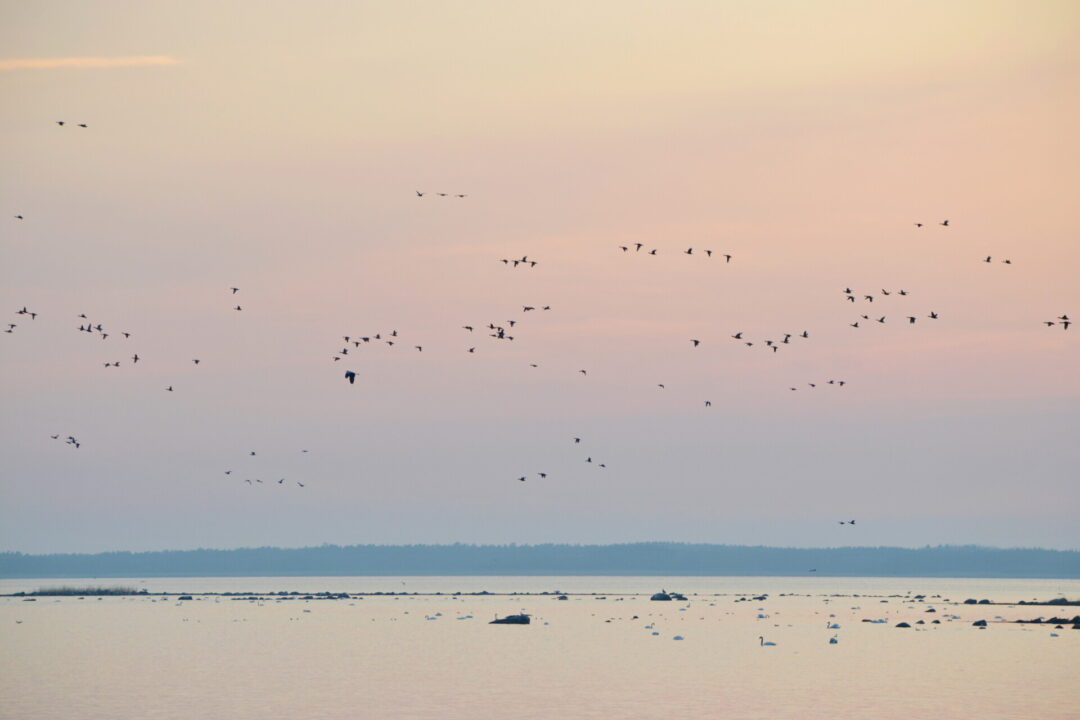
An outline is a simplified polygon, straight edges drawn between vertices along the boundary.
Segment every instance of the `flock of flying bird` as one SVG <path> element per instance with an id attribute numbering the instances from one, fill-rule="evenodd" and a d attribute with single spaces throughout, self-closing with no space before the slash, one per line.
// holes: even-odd
<path id="1" fill-rule="evenodd" d="M 331 356 L 335 363 L 348 357 L 356 357 L 361 349 L 377 343 L 392 348 L 400 342 L 399 332 L 395 330 L 343 336 L 344 345 Z M 808 330 L 799 333 L 789 332 L 780 333 L 777 339 L 750 340 L 742 330 L 729 336 L 749 348 L 757 346 L 777 353 L 783 347 L 792 345 L 792 339 L 807 340 L 811 337 Z M 515 329 L 521 318 L 461 326 L 471 334 L 479 327 L 494 341 L 513 341 Z M 842 290 L 845 301 L 871 303 L 890 296 L 905 298 L 911 294 L 904 289 L 857 293 L 849 287 Z M 93 322 L 84 314 L 79 314 L 78 331 L 97 336 L 104 340 L 113 335 L 99 322 Z M 864 321 L 868 324 L 886 324 L 888 314 L 866 313 L 848 325 L 853 328 L 861 328 Z M 658 248 L 646 248 L 644 243 L 636 242 L 629 245 L 619 245 L 618 249 L 625 254 L 643 253 L 647 256 L 658 256 Z M 501 262 L 508 267 L 537 267 L 538 261 L 525 255 L 519 258 L 502 258 Z M 1044 322 L 1047 327 L 1059 326 L 1066 331 L 1072 322 L 1066 313 Z M 418 199 L 429 195 L 462 199 L 467 197 L 466 193 L 430 192 L 415 190 Z M 824 381 L 806 383 L 813 390 L 820 385 L 844 387 L 846 380 L 832 378 Z M 521 313 L 551 311 L 550 305 L 523 305 Z M 15 314 L 36 320 L 39 314 L 24 306 Z M 345 378 L 349 384 L 355 384 L 358 377 L 356 369 L 345 370 Z M 601 469 L 607 468 L 606 463 L 595 462 L 589 454 L 583 462 Z M 82 442 L 69 434 L 64 443 L 78 449 Z M 713 249 L 699 249 L 698 257 L 713 258 Z M 916 325 L 919 315 L 904 315 L 908 325 Z M 105 367 L 120 367 L 121 361 L 113 359 L 103 362 Z M 732 253 L 719 253 L 725 264 L 731 264 L 733 257 Z M 703 341 L 699 338 L 690 338 L 691 348 L 699 348 Z M 18 324 L 10 321 L 5 333 L 14 334 Z M 244 478 L 248 485 L 263 484 L 260 478 Z M 695 256 L 695 247 L 690 247 L 682 251 L 682 255 Z M 924 317 L 935 320 L 940 317 L 936 311 L 931 311 Z M 130 358 L 133 365 L 143 359 L 135 352 Z M 229 287 L 230 294 L 235 297 L 240 291 L 240 287 Z M 535 472 L 536 478 L 547 479 L 548 472 Z M 126 340 L 132 337 L 131 331 L 117 333 Z M 423 344 L 414 344 L 411 349 L 423 353 Z M 945 228 L 951 227 L 947 218 L 937 224 Z M 988 254 L 982 262 L 992 264 L 994 257 Z M 840 525 L 855 525 L 855 520 L 839 521 Z M 475 354 L 477 346 L 468 346 L 465 352 Z M 1012 265 L 1011 258 L 1000 259 L 1001 264 Z M 284 485 L 287 479 L 281 478 L 271 484 Z M 575 436 L 573 443 L 578 446 L 583 440 Z M 66 121 L 55 121 L 60 128 L 67 125 Z M 13 216 L 20 221 L 26 220 L 21 213 Z M 232 309 L 238 312 L 244 308 L 238 303 Z M 523 474 L 518 480 L 525 483 L 529 476 Z M 914 222 L 916 228 L 923 228 L 926 223 Z M 666 389 L 666 383 L 657 383 L 658 389 Z M 198 366 L 201 359 L 192 358 L 193 365 Z M 580 369 L 578 373 L 587 377 L 587 369 Z M 60 440 L 61 434 L 50 435 L 53 440 Z M 174 386 L 167 385 L 165 391 L 174 392 Z M 705 407 L 712 407 L 712 401 L 704 400 Z M 76 123 L 79 128 L 87 128 L 87 123 Z M 232 476 L 232 470 L 225 470 L 225 476 Z M 532 368 L 540 367 L 538 363 L 529 363 Z M 296 485 L 302 488 L 306 485 L 297 481 Z M 798 387 L 790 386 L 792 392 Z"/>

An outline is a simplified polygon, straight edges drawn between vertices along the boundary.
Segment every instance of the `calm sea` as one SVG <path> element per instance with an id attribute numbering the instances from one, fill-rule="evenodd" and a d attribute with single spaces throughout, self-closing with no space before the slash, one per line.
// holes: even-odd
<path id="1" fill-rule="evenodd" d="M 1080 608 L 962 604 L 967 597 L 1002 602 L 1080 596 L 1080 581 L 886 578 L 384 577 L 301 577 L 293 578 L 182 578 L 0 581 L 0 594 L 60 585 L 122 585 L 194 596 L 189 602 L 172 597 L 0 598 L 0 718 L 228 718 L 232 720 L 283 718 L 796 718 L 917 719 L 1080 718 L 1080 630 L 1008 623 L 1019 618 L 1080 615 Z M 332 600 L 271 597 L 278 591 L 400 594 Z M 525 611 L 534 619 L 529 626 L 488 625 L 495 616 Z M 687 601 L 651 602 L 647 596 L 661 588 L 686 594 Z M 261 596 L 256 600 L 207 595 L 226 591 Z M 567 601 L 554 596 L 497 594 L 567 592 Z M 984 631 L 971 625 L 987 619 Z M 487 591 L 493 595 L 452 595 Z"/>

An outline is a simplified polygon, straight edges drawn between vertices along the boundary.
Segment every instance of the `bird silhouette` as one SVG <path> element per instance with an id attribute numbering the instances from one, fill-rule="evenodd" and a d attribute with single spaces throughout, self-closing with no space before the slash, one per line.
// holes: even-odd
<path id="1" fill-rule="evenodd" d="M 344 373 L 346 378 L 350 384 L 354 384 L 356 377 L 356 371 L 349 370 Z"/>
<path id="2" fill-rule="evenodd" d="M 950 221 L 947 219 L 946 219 L 939 223 L 941 226 L 948 227 Z"/>

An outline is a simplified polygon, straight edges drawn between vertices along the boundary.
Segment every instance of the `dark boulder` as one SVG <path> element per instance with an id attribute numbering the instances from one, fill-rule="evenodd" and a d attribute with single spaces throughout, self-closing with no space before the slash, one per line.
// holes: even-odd
<path id="1" fill-rule="evenodd" d="M 898 628 L 909 628 L 912 626 L 911 625 L 905 622 L 900 622 L 902 623 L 898 623 L 895 627 Z"/>
<path id="2" fill-rule="evenodd" d="M 979 620 L 972 623 L 974 627 L 985 627 L 989 624 L 987 622 L 984 618 L 983 620 Z"/>

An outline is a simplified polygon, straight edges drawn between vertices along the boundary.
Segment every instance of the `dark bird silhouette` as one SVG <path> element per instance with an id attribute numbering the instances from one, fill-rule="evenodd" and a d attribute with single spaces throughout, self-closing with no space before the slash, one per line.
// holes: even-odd
<path id="1" fill-rule="evenodd" d="M 619 246 L 620 249 L 624 252 L 628 252 L 629 248 L 626 246 Z"/>
<path id="2" fill-rule="evenodd" d="M 83 123 L 79 123 L 78 126 L 82 128 L 86 128 L 88 127 L 87 124 Z"/>
<path id="3" fill-rule="evenodd" d="M 467 197 L 467 194 L 455 194 L 455 197 L 459 198 L 463 198 Z"/>
<path id="4" fill-rule="evenodd" d="M 474 329 L 473 326 L 463 326 L 463 329 L 467 329 L 466 330 L 471 332 L 475 330 Z"/>
<path id="5" fill-rule="evenodd" d="M 919 222 L 917 222 L 913 224 L 915 225 L 915 226 L 920 228 L 923 227 L 924 224 Z"/>
<path id="6" fill-rule="evenodd" d="M 909 320 L 909 324 L 915 324 L 916 320 L 916 317 L 912 316 L 908 316 L 907 319 Z"/>
<path id="7" fill-rule="evenodd" d="M 547 477 L 547 473 L 543 472 L 538 472 L 540 473 L 537 473 L 540 478 L 545 478 Z"/>
<path id="8" fill-rule="evenodd" d="M 581 438 L 579 437 L 575 437 L 574 440 L 575 444 L 579 444 L 581 442 Z"/>
<path id="9" fill-rule="evenodd" d="M 20 214 L 14 216 L 15 218 L 16 219 L 23 220 L 24 218 L 25 217 Z"/>
<path id="10" fill-rule="evenodd" d="M 992 262 L 992 256 L 986 256 L 984 262 L 988 263 Z"/>
<path id="11" fill-rule="evenodd" d="M 683 253 L 690 255 L 693 253 L 693 248 L 691 248 L 693 247 L 689 248 Z"/>
<path id="12" fill-rule="evenodd" d="M 418 197 L 423 197 L 425 193 L 422 192 L 417 190 L 415 192 Z"/>
<path id="13" fill-rule="evenodd" d="M 949 225 L 949 221 L 950 220 L 946 219 L 939 224 L 945 227 L 948 227 Z"/>
<path id="14" fill-rule="evenodd" d="M 939 315 L 936 312 L 932 311 L 931 312 L 928 317 L 931 319 L 938 319 Z"/>
<path id="15" fill-rule="evenodd" d="M 706 400 L 705 402 L 704 400 L 705 407 L 711 407 L 712 405 L 711 401 Z"/>
<path id="16" fill-rule="evenodd" d="M 657 250 L 655 249 L 653 249 L 648 252 L 649 255 L 657 255 Z"/>
<path id="17" fill-rule="evenodd" d="M 55 435 L 51 435 L 50 437 L 55 440 L 55 439 L 59 439 L 60 436 L 57 434 Z"/>
<path id="18" fill-rule="evenodd" d="M 356 375 L 355 371 L 349 370 L 345 372 L 345 376 L 349 383 L 353 384 L 355 383 Z"/>
<path id="19" fill-rule="evenodd" d="M 468 349 L 469 354 L 470 353 L 475 353 L 475 347 L 472 347 Z"/>
<path id="20" fill-rule="evenodd" d="M 166 391 L 173 392 L 173 385 L 172 387 L 171 385 L 166 388 Z"/>
<path id="21" fill-rule="evenodd" d="M 809 338 L 808 331 L 806 331 L 804 330 L 800 335 L 800 337 L 805 338 Z"/>
<path id="22" fill-rule="evenodd" d="M 850 326 L 855 328 L 859 328 L 859 322 L 857 321 L 854 323 L 850 324 Z"/>
<path id="23" fill-rule="evenodd" d="M 743 333 L 740 331 L 730 337 L 741 341 Z"/>
<path id="24" fill-rule="evenodd" d="M 691 339 L 691 341 L 693 345 L 693 347 L 697 347 L 699 346 L 701 341 L 697 339 Z"/>
<path id="25" fill-rule="evenodd" d="M 65 121 L 56 121 L 56 124 L 60 125 L 58 126 L 63 126 L 65 123 Z"/>
<path id="26" fill-rule="evenodd" d="M 196 365 L 198 365 L 200 363 L 200 359 L 193 359 L 193 363 Z"/>
<path id="27" fill-rule="evenodd" d="M 733 256 L 730 254 L 725 254 L 724 256 L 726 263 L 730 263 L 731 260 Z"/>
<path id="28" fill-rule="evenodd" d="M 239 305 L 238 305 L 233 309 L 236 311 L 241 311 L 242 309 L 243 308 Z"/>
<path id="29" fill-rule="evenodd" d="M 581 370 L 578 371 L 578 372 L 584 375 L 587 375 L 587 371 L 583 369 Z"/>
<path id="30" fill-rule="evenodd" d="M 524 476 L 520 477 L 517 479 L 521 482 L 525 482 L 526 481 L 526 477 Z"/>
<path id="31" fill-rule="evenodd" d="M 138 358 L 140 357 L 136 354 L 132 356 L 132 360 L 133 364 L 138 362 L 140 358 Z"/>
<path id="32" fill-rule="evenodd" d="M 643 245 L 643 243 L 637 242 L 639 243 L 635 243 L 635 251 L 638 252 L 642 249 Z"/>
<path id="33" fill-rule="evenodd" d="M 230 287 L 232 294 L 236 294 L 239 290 L 239 288 L 235 287 Z"/>
<path id="34" fill-rule="evenodd" d="M 1001 261 L 1004 264 L 1012 264 L 1011 261 L 1011 259 L 1005 259 Z"/>
<path id="35" fill-rule="evenodd" d="M 878 322 L 884 324 L 886 319 L 886 316 L 882 316 L 876 320 Z"/>

